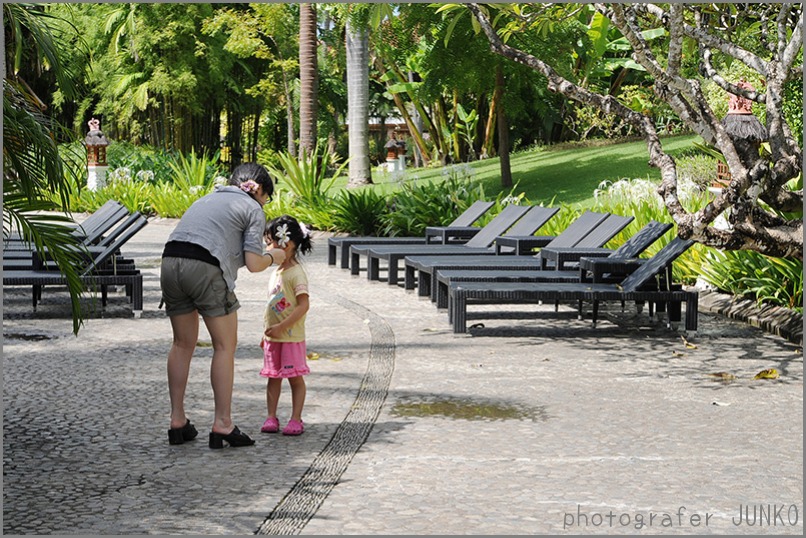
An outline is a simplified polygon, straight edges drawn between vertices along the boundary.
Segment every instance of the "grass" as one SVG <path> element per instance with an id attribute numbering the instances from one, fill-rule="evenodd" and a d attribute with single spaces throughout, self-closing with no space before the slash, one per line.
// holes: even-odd
<path id="1" fill-rule="evenodd" d="M 613 181 L 638 178 L 660 180 L 660 171 L 648 165 L 649 156 L 645 141 L 622 143 L 548 147 L 520 151 L 511 155 L 513 182 L 517 185 L 516 192 L 523 192 L 529 201 L 536 204 L 563 203 L 588 207 L 593 204 L 593 193 L 602 181 Z M 404 176 L 380 172 L 376 167 L 373 171 L 374 188 L 383 192 L 396 191 L 401 178 L 418 181 L 443 181 L 443 168 L 407 169 Z M 482 182 L 487 194 L 493 197 L 501 191 L 499 158 L 469 163 L 473 171 L 473 178 Z M 664 150 L 673 155 L 689 148 L 700 137 L 690 135 L 663 138 Z M 347 178 L 341 178 L 336 183 L 336 187 L 343 187 Z"/>

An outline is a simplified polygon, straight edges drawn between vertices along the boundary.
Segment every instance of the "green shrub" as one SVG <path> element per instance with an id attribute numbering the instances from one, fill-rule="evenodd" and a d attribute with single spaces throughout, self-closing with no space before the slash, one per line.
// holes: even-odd
<path id="1" fill-rule="evenodd" d="M 438 183 L 403 183 L 400 189 L 392 198 L 384 226 L 384 235 L 409 236 L 423 236 L 426 226 L 440 226 L 449 224 L 475 201 L 485 199 L 483 187 L 479 182 L 469 182 L 457 177 L 449 177 L 446 181 Z"/>
<path id="2" fill-rule="evenodd" d="M 708 254 L 703 261 L 701 268 L 703 279 L 720 290 L 735 295 L 753 297 L 759 304 L 766 303 L 786 307 L 802 313 L 803 305 L 803 264 L 801 260 L 786 258 L 772 258 L 753 251 L 720 251 L 708 248 Z"/>
<path id="3" fill-rule="evenodd" d="M 168 163 L 171 173 L 170 178 L 173 184 L 180 190 L 190 190 L 195 189 L 198 194 L 200 188 L 205 191 L 204 194 L 208 193 L 212 188 L 217 177 L 221 176 L 221 169 L 219 165 L 219 156 L 218 152 L 212 156 L 204 154 L 200 157 L 195 154 L 195 151 L 191 151 L 189 157 L 179 153 L 173 160 Z"/>
<path id="4" fill-rule="evenodd" d="M 387 212 L 387 201 L 385 196 L 372 189 L 363 189 L 359 190 L 343 190 L 333 200 L 334 224 L 339 231 L 362 236 L 373 236 L 381 234 L 383 230 L 384 217 Z"/>
<path id="5" fill-rule="evenodd" d="M 160 216 L 164 218 L 180 218 L 195 201 L 208 192 L 202 187 L 192 187 L 188 189 L 181 189 L 170 183 L 163 183 L 153 187 L 151 195 L 151 204 L 155 212 Z"/>
<path id="6" fill-rule="evenodd" d="M 113 141 L 107 148 L 107 161 L 111 171 L 120 167 L 129 169 L 136 178 L 139 172 L 150 171 L 150 182 L 155 183 L 167 181 L 171 176 L 171 170 L 170 163 L 176 158 L 172 153 L 159 149 L 147 146 L 137 146 L 128 142 Z"/>

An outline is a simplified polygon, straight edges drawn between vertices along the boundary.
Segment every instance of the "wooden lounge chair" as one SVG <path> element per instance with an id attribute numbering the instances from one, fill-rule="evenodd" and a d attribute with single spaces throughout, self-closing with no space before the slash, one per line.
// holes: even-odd
<path id="1" fill-rule="evenodd" d="M 121 285 L 126 287 L 127 296 L 130 298 L 135 317 L 139 317 L 143 307 L 143 293 L 142 274 L 132 266 L 119 267 L 116 262 L 117 254 L 122 246 L 147 223 L 147 219 L 140 214 L 137 222 L 128 227 L 113 241 L 104 247 L 90 247 L 85 252 L 88 257 L 80 273 L 80 278 L 86 289 L 100 289 L 102 296 L 102 305 L 106 307 L 108 286 Z M 46 264 L 40 271 L 35 269 L 3 271 L 3 286 L 32 286 L 32 302 L 34 310 L 41 299 L 44 286 L 66 285 L 67 279 L 61 271 Z"/>
<path id="2" fill-rule="evenodd" d="M 587 211 L 576 219 L 561 233 L 549 241 L 543 248 L 559 246 L 578 246 L 587 248 L 600 247 L 626 227 L 635 218 Z M 436 301 L 436 287 L 432 285 L 435 272 L 449 267 L 470 265 L 476 267 L 480 257 L 468 256 L 455 260 L 445 257 L 435 256 L 423 257 L 407 257 L 405 261 L 405 280 L 404 284 L 407 289 L 413 289 L 415 281 L 415 273 L 419 296 L 431 296 L 433 301 Z M 497 256 L 505 266 L 511 260 L 524 258 L 542 266 L 541 252 L 534 256 Z M 501 237 L 496 240 L 496 244 L 506 241 L 509 237 Z M 530 249 L 538 242 L 529 242 Z M 517 248 L 513 242 L 510 248 Z M 522 238 L 517 238 L 520 243 Z"/>
<path id="3" fill-rule="evenodd" d="M 394 247 L 371 246 L 364 248 L 355 246 L 351 247 L 351 268 L 354 274 L 358 274 L 359 258 L 362 253 L 367 255 L 367 275 L 369 280 L 379 280 L 379 270 L 380 260 L 387 260 L 387 282 L 391 285 L 397 285 L 399 264 L 406 256 L 418 254 L 436 254 L 450 256 L 456 256 L 472 254 L 494 254 L 494 242 L 496 237 L 509 232 L 521 235 L 536 231 L 557 212 L 559 208 L 548 208 L 528 206 L 508 205 L 476 235 L 465 244 L 461 245 L 405 245 Z"/>
<path id="4" fill-rule="evenodd" d="M 642 261 L 637 258 L 648 248 L 674 227 L 672 224 L 651 220 L 615 250 L 600 248 L 571 248 L 577 261 L 586 256 L 589 261 L 577 270 L 544 270 L 540 259 L 535 257 L 523 259 L 523 263 L 505 265 L 511 257 L 501 259 L 502 264 L 497 266 L 487 265 L 472 267 L 451 267 L 444 269 L 437 269 L 432 284 L 431 297 L 438 308 L 446 308 L 448 301 L 448 286 L 453 282 L 571 282 L 590 279 L 594 282 L 610 281 L 614 278 L 620 279 L 636 269 Z M 617 260 L 619 272 L 614 274 L 605 263 L 594 263 L 593 256 L 600 260 Z M 627 265 L 624 260 L 634 260 Z"/>
<path id="5" fill-rule="evenodd" d="M 337 258 L 337 248 L 341 247 L 341 268 L 346 269 L 350 266 L 350 246 L 355 245 L 379 244 L 383 245 L 422 244 L 435 242 L 446 244 L 457 242 L 465 242 L 476 234 L 482 228 L 472 225 L 477 221 L 493 206 L 495 202 L 479 200 L 475 202 L 452 222 L 446 226 L 427 226 L 423 237 L 374 237 L 370 236 L 358 237 L 353 236 L 343 237 L 332 237 L 328 239 L 328 265 L 335 265 Z"/>
<path id="6" fill-rule="evenodd" d="M 586 282 L 564 283 L 498 283 L 452 282 L 449 288 L 449 319 L 455 333 L 465 333 L 467 328 L 467 308 L 469 304 L 518 304 L 548 301 L 589 301 L 593 303 L 592 321 L 595 328 L 599 303 L 603 301 L 635 301 L 663 305 L 667 308 L 671 327 L 681 320 L 681 304 L 686 303 L 685 327 L 687 331 L 696 331 L 698 312 L 698 292 L 685 290 L 671 282 L 671 264 L 692 245 L 694 241 L 675 238 L 654 256 L 648 259 L 619 283 L 594 283 Z M 616 265 L 612 260 L 607 260 L 609 264 Z"/>

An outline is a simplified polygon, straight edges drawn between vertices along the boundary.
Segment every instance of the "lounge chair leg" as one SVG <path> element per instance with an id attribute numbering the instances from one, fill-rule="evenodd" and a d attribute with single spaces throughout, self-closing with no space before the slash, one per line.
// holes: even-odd
<path id="1" fill-rule="evenodd" d="M 415 270 L 413 267 L 406 265 L 404 275 L 404 289 L 409 290 L 414 289 L 416 284 L 415 275 Z"/>
<path id="2" fill-rule="evenodd" d="M 430 297 L 431 293 L 431 275 L 423 271 L 418 271 L 417 276 L 418 296 L 423 297 Z"/>
<path id="3" fill-rule="evenodd" d="M 331 266 L 335 265 L 336 261 L 336 246 L 329 243 L 328 248 L 328 265 Z"/>
<path id="4" fill-rule="evenodd" d="M 368 255 L 368 261 L 367 276 L 368 280 L 379 280 L 379 259 Z"/>
<path id="5" fill-rule="evenodd" d="M 580 300 L 578 302 L 578 320 L 582 320 L 584 316 L 583 309 L 583 302 L 584 301 Z"/>
<path id="6" fill-rule="evenodd" d="M 456 293 L 453 298 L 452 304 L 453 318 L 453 333 L 466 333 L 466 299 L 463 293 Z"/>
<path id="7" fill-rule="evenodd" d="M 599 301 L 595 300 L 594 299 L 592 306 L 592 327 L 595 328 L 598 317 L 598 313 Z"/>
<path id="8" fill-rule="evenodd" d="M 360 255 L 355 253 L 351 253 L 351 258 L 350 269 L 352 275 L 356 275 L 360 274 Z"/>

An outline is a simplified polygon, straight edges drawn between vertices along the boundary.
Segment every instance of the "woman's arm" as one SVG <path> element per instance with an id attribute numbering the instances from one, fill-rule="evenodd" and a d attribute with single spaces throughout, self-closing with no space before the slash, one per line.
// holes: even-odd
<path id="1" fill-rule="evenodd" d="M 248 251 L 244 252 L 246 267 L 251 272 L 260 272 L 272 265 L 280 265 L 285 261 L 286 255 L 282 249 L 270 249 L 263 255 Z"/>

